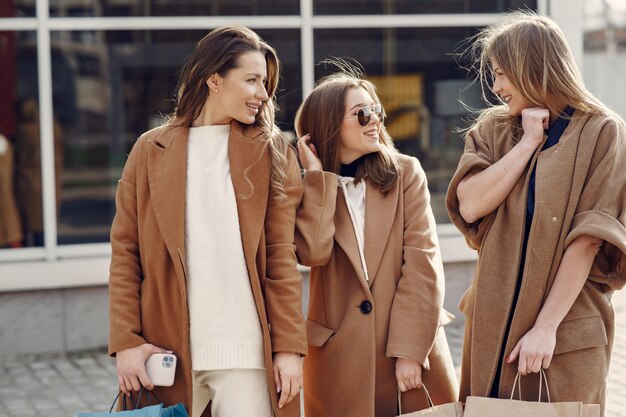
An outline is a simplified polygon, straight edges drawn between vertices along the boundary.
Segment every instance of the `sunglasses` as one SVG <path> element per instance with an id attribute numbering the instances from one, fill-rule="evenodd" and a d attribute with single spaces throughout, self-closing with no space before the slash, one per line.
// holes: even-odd
<path id="1" fill-rule="evenodd" d="M 385 115 L 384 110 L 380 104 L 374 104 L 376 105 L 368 106 L 357 109 L 354 115 L 347 117 L 357 117 L 358 123 L 363 127 L 367 126 L 370 122 L 372 113 L 376 114 L 376 115 L 380 122 L 383 122 Z"/>

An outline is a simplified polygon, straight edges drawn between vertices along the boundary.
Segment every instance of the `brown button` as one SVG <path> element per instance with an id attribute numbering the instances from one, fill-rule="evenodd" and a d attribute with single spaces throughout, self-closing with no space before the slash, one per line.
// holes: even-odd
<path id="1" fill-rule="evenodd" d="M 556 222 L 557 221 L 557 217 L 552 217 L 551 221 L 552 219 L 552 222 Z"/>

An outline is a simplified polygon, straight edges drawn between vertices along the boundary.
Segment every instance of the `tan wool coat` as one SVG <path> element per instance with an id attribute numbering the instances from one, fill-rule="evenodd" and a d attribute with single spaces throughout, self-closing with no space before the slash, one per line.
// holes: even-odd
<path id="1" fill-rule="evenodd" d="M 175 380 L 172 388 L 156 387 L 157 395 L 166 405 L 181 402 L 191 412 L 192 390 L 184 238 L 188 128 L 159 127 L 146 133 L 134 144 L 119 183 L 116 199 L 117 210 L 111 231 L 112 257 L 110 272 L 110 354 L 148 342 L 160 347 L 174 351 L 178 358 Z M 290 151 L 288 173 L 285 184 L 286 198 L 281 201 L 270 198 L 270 160 L 261 137 L 251 128 L 244 131 L 237 122 L 232 122 L 228 145 L 231 175 L 236 198 L 242 244 L 251 287 L 263 332 L 265 365 L 268 372 L 267 380 L 275 417 L 300 416 L 299 398 L 278 410 L 276 391 L 272 370 L 272 352 L 306 353 L 305 325 L 301 310 L 302 278 L 296 267 L 294 240 L 295 216 L 302 194 L 302 185 L 294 151 Z M 211 414 L 208 407 L 204 415 Z"/>
<path id="2" fill-rule="evenodd" d="M 565 249 L 577 236 L 588 235 L 597 237 L 605 241 L 596 257 L 584 287 L 557 331 L 554 358 L 546 372 L 552 401 L 580 401 L 600 404 L 604 407 L 607 375 L 614 334 L 614 314 L 610 301 L 612 292 L 626 284 L 626 134 L 622 123 L 612 117 L 587 115 L 576 111 L 558 144 L 542 152 L 537 150 L 531 162 L 506 199 L 496 210 L 473 224 L 466 223 L 460 215 L 456 191 L 460 181 L 467 173 L 485 169 L 503 157 L 521 138 L 520 130 L 514 135 L 506 120 L 493 116 L 471 130 L 466 138 L 465 151 L 450 185 L 446 202 L 451 219 L 464 235 L 469 245 L 478 250 L 478 261 L 474 281 L 460 303 L 460 308 L 467 316 L 461 380 L 461 400 L 468 395 L 488 396 L 494 377 L 508 317 L 513 314 L 509 336 L 506 342 L 505 355 L 509 354 L 517 342 L 533 325 L 552 285 Z M 529 175 L 532 166 L 536 166 L 535 207 L 519 297 L 515 311 L 511 310 L 521 256 Z M 509 365 L 503 363 L 498 396 L 509 397 L 517 368 L 517 362 Z M 537 399 L 538 376 L 522 378 L 525 399 Z"/>
<path id="3" fill-rule="evenodd" d="M 425 174 L 416 158 L 401 156 L 402 174 L 392 189 L 385 196 L 373 182 L 367 180 L 365 198 L 364 252 L 369 278 L 366 282 L 360 258 L 357 241 L 343 193 L 338 191 L 338 179 L 334 173 L 317 171 L 307 172 L 304 178 L 304 197 L 297 216 L 296 242 L 298 259 L 303 264 L 311 266 L 310 293 L 307 326 L 309 349 L 304 364 L 305 416 L 313 417 L 394 417 L 398 414 L 395 357 L 411 358 L 425 365 L 423 380 L 436 404 L 455 401 L 458 394 L 456 378 L 443 326 L 453 317 L 443 309 L 444 276 Z M 426 401 L 422 390 L 413 390 L 403 396 L 403 412 L 426 408 Z"/>

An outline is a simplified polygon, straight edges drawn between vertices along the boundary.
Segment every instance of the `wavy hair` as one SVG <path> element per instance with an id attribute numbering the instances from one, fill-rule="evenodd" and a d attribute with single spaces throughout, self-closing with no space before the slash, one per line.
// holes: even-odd
<path id="1" fill-rule="evenodd" d="M 355 68 L 350 68 L 344 60 L 339 65 L 340 71 L 332 74 L 321 79 L 311 93 L 304 101 L 296 113 L 295 126 L 298 137 L 309 134 L 316 149 L 324 170 L 338 174 L 341 164 L 339 148 L 340 142 L 340 132 L 346 110 L 346 97 L 350 89 L 364 88 L 370 95 L 375 103 L 380 103 L 375 87 L 371 82 L 361 78 L 361 73 Z M 363 162 L 356 172 L 355 182 L 367 178 L 379 185 L 383 193 L 387 193 L 392 187 L 400 174 L 399 152 L 395 148 L 391 137 L 381 122 L 379 141 L 381 146 L 379 151 L 365 155 Z"/>
<path id="2" fill-rule="evenodd" d="M 285 193 L 284 186 L 287 168 L 287 151 L 289 146 L 286 137 L 274 123 L 277 105 L 275 99 L 280 73 L 280 64 L 275 50 L 250 29 L 243 26 L 227 26 L 213 30 L 198 42 L 195 49 L 186 60 L 181 72 L 177 90 L 176 107 L 168 122 L 171 127 L 189 127 L 200 114 L 210 92 L 206 82 L 211 75 L 216 73 L 224 78 L 231 69 L 237 68 L 239 64 L 238 60 L 241 55 L 248 52 L 259 52 L 265 57 L 267 69 L 267 78 L 264 84 L 269 98 L 262 105 L 252 126 L 259 129 L 269 153 L 271 162 L 271 188 L 274 196 L 284 199 Z M 246 176 L 246 179 L 252 188 L 252 183 Z"/>
<path id="3" fill-rule="evenodd" d="M 487 27 L 470 39 L 471 45 L 463 54 L 473 61 L 472 69 L 476 72 L 476 80 L 480 82 L 483 100 L 491 105 L 480 113 L 475 123 L 490 115 L 505 117 L 508 113 L 508 107 L 501 101 L 497 104 L 491 104 L 485 87 L 492 84 L 494 75 L 491 60 L 495 59 L 508 79 L 528 103 L 534 106 L 547 108 L 552 115 L 560 115 L 566 104 L 585 113 L 600 114 L 615 114 L 611 110 L 587 90 L 570 48 L 562 31 L 554 21 L 531 11 L 517 11 L 508 14 L 504 20 Z"/>

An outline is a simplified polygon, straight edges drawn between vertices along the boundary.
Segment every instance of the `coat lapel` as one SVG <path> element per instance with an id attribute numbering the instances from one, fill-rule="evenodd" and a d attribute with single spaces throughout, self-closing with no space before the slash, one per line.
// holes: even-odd
<path id="1" fill-rule="evenodd" d="M 188 128 L 164 128 L 163 132 L 155 140 L 150 142 L 150 148 L 148 158 L 148 178 L 152 205 L 161 234 L 179 276 L 184 279 L 186 275 L 185 266 L 186 259 L 184 233 L 185 227 L 186 187 L 186 177 L 188 132 Z"/>
<path id="2" fill-rule="evenodd" d="M 342 248 L 350 261 L 359 279 L 366 288 L 367 282 L 361 262 L 356 235 L 353 227 L 351 218 L 348 210 L 343 192 L 339 188 L 337 198 L 337 204 L 335 214 L 335 239 Z"/>
<path id="3" fill-rule="evenodd" d="M 366 194 L 364 232 L 366 265 L 367 265 L 369 280 L 369 286 L 371 287 L 377 275 L 389 236 L 392 225 L 396 215 L 400 183 L 399 179 L 393 188 L 386 194 L 380 193 L 380 187 L 370 181 L 367 181 Z"/>
<path id="4" fill-rule="evenodd" d="M 231 127 L 231 132 L 229 137 L 228 150 L 231 176 L 237 204 L 237 208 L 242 244 L 250 278 L 256 275 L 255 261 L 265 218 L 268 202 L 270 179 L 270 161 L 263 142 L 259 135 L 259 131 L 251 128 L 244 131 L 238 122 L 232 122 Z"/>

